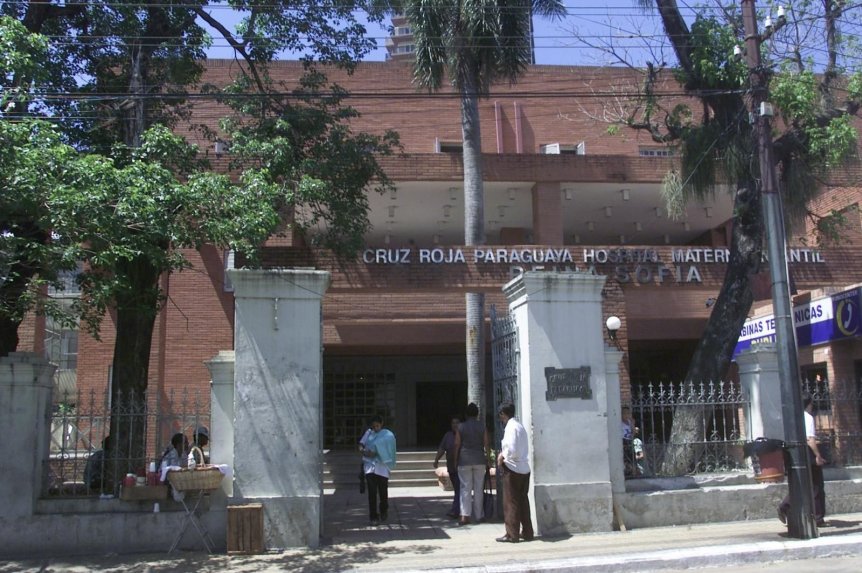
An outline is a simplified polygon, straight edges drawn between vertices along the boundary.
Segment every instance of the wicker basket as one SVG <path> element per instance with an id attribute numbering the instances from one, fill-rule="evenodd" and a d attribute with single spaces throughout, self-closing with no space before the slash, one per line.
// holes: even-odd
<path id="1" fill-rule="evenodd" d="M 167 479 L 175 491 L 202 490 L 212 490 L 218 488 L 223 478 L 223 473 L 216 467 L 211 466 L 191 469 L 172 470 L 167 473 Z"/>

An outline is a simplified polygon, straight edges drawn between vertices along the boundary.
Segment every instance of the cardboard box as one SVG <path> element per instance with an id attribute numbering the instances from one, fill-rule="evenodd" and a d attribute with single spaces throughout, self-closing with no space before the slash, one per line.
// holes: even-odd
<path id="1" fill-rule="evenodd" d="M 234 505 L 228 506 L 227 541 L 227 554 L 258 554 L 264 552 L 264 529 L 263 508 L 262 504 Z"/>
<path id="2" fill-rule="evenodd" d="M 120 499 L 126 501 L 157 501 L 167 499 L 168 495 L 168 489 L 167 485 L 148 486 L 136 486 L 130 487 L 121 486 Z"/>

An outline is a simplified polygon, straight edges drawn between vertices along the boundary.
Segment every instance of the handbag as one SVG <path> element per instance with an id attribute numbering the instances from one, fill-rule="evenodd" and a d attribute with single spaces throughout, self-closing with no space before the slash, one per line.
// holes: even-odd
<path id="1" fill-rule="evenodd" d="M 483 489 L 483 512 L 485 521 L 494 518 L 496 508 L 495 497 L 492 488 L 492 480 L 490 472 L 490 468 L 486 468 Z"/>

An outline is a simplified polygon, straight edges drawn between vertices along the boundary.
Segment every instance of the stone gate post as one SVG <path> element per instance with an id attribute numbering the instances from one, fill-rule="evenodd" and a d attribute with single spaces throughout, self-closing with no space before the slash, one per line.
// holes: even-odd
<path id="1" fill-rule="evenodd" d="M 750 411 L 746 417 L 747 423 L 747 438 L 751 440 L 762 437 L 784 440 L 784 428 L 782 414 L 782 404 L 781 385 L 779 376 L 777 350 L 773 344 L 759 344 L 741 353 L 736 359 L 741 387 L 750 398 Z"/>
<path id="2" fill-rule="evenodd" d="M 602 303 L 601 293 L 606 277 L 584 273 L 526 272 L 505 285 L 504 290 L 509 302 L 509 308 L 518 325 L 520 356 L 520 412 L 516 412 L 530 435 L 532 475 L 531 501 L 538 533 L 544 535 L 611 530 L 613 523 L 611 467 L 609 456 L 609 413 L 619 409 L 618 372 L 610 372 L 603 336 Z"/>
<path id="3" fill-rule="evenodd" d="M 0 505 L 3 519 L 32 516 L 43 484 L 47 476 L 47 469 L 44 463 L 48 458 L 50 437 L 49 417 L 52 397 L 52 379 L 55 367 L 40 356 L 31 353 L 16 352 L 0 359 L 0 437 L 0 459 L 4 460 L 0 482 L 6 485 L 0 489 Z"/>
<path id="4" fill-rule="evenodd" d="M 236 269 L 227 271 L 235 288 L 235 335 L 234 464 L 233 503 L 258 502 L 264 506 L 265 537 L 266 547 L 317 546 L 320 540 L 322 497 L 321 463 L 322 433 L 322 346 L 321 299 L 330 282 L 330 273 L 310 270 L 257 270 Z"/>

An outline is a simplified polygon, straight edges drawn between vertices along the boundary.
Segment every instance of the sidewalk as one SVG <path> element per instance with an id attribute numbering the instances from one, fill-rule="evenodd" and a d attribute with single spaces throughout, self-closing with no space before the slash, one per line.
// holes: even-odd
<path id="1" fill-rule="evenodd" d="M 319 573 L 341 571 L 381 571 L 458 570 L 463 572 L 566 571 L 633 573 L 639 571 L 712 567 L 834 556 L 862 555 L 862 513 L 827 516 L 833 526 L 821 529 L 821 538 L 803 541 L 789 538 L 778 519 L 646 529 L 535 540 L 531 543 L 505 544 L 494 542 L 503 532 L 503 523 L 487 523 L 461 527 L 445 516 L 452 495 L 437 488 L 390 489 L 390 523 L 373 528 L 368 523 L 366 498 L 355 491 L 327 492 L 325 515 L 333 517 L 324 526 L 325 545 L 318 549 L 291 549 L 252 556 L 208 555 L 200 553 L 92 557 L 8 562 L 0 564 L 0 572 L 21 571 L 115 571 L 119 573 L 185 571 L 189 573 L 275 571 Z"/>

